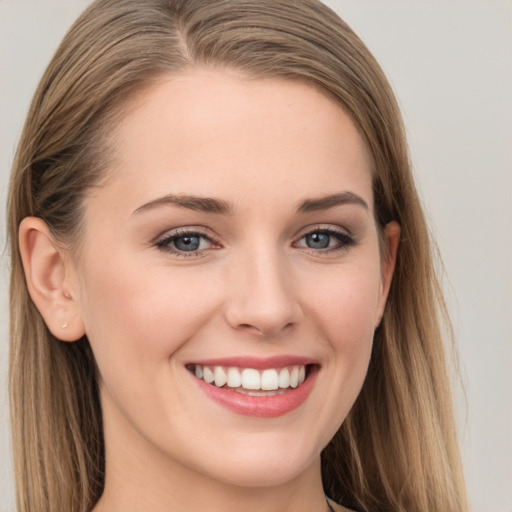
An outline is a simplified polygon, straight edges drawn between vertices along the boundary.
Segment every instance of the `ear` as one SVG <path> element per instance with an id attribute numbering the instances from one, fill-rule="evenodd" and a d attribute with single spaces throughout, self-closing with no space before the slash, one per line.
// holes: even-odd
<path id="1" fill-rule="evenodd" d="M 34 217 L 26 217 L 21 223 L 19 229 L 19 246 L 28 290 L 31 297 L 49 329 L 55 337 L 63 341 L 75 341 L 81 338 L 85 333 L 84 327 L 77 304 L 73 296 L 73 290 L 68 289 L 68 284 L 70 269 L 66 268 L 66 263 L 70 259 L 54 240 L 46 223 L 41 219 Z"/>
<path id="2" fill-rule="evenodd" d="M 379 301 L 379 306 L 377 314 L 377 322 L 374 328 L 377 328 L 381 321 L 383 316 L 388 295 L 391 284 L 396 261 L 401 231 L 400 225 L 396 222 L 392 221 L 385 226 L 383 234 L 383 246 L 381 252 L 381 281 Z"/>

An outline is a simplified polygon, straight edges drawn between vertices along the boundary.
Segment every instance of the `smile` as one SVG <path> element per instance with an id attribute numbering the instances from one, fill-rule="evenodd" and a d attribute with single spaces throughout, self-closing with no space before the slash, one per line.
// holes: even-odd
<path id="1" fill-rule="evenodd" d="M 218 388 L 230 388 L 234 391 L 251 396 L 273 396 L 284 393 L 289 389 L 294 389 L 303 384 L 306 378 L 306 365 L 293 365 L 280 368 L 268 368 L 263 370 L 259 370 L 254 368 L 247 368 L 216 366 L 205 366 L 197 364 L 189 370 L 199 379 Z"/>
<path id="2" fill-rule="evenodd" d="M 299 408 L 307 399 L 314 386 L 320 367 L 317 361 L 307 358 L 285 356 L 266 359 L 248 358 L 232 358 L 212 360 L 185 364 L 186 368 L 200 390 L 213 402 L 234 413 L 259 418 L 273 418 L 285 415 Z"/>

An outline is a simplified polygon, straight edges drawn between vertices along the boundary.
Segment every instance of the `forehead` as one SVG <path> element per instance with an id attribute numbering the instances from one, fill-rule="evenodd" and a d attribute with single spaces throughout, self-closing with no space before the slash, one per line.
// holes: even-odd
<path id="1" fill-rule="evenodd" d="M 236 196 L 242 191 L 258 191 L 266 195 L 285 186 L 290 197 L 315 194 L 320 195 L 332 192 L 332 188 L 363 187 L 371 193 L 371 176 L 372 160 L 366 145 L 356 126 L 340 104 L 317 88 L 302 82 L 282 79 L 247 79 L 229 71 L 209 70 L 196 70 L 183 74 L 170 76 L 140 94 L 128 107 L 122 120 L 113 132 L 114 164 L 111 177 L 126 189 L 132 188 L 137 200 L 142 201 L 163 193 L 176 193 L 207 195 Z"/>

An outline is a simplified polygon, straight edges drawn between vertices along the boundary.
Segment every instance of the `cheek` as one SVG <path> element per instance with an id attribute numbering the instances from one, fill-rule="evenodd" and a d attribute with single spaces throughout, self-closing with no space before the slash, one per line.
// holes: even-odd
<path id="1" fill-rule="evenodd" d="M 325 356 L 322 360 L 325 373 L 325 389 L 322 394 L 322 403 L 320 412 L 314 411 L 319 423 L 328 427 L 319 432 L 320 446 L 324 447 L 331 439 L 348 414 L 359 394 L 365 379 L 372 351 L 375 320 L 378 307 L 380 287 L 379 264 L 362 260 L 360 264 L 349 264 L 317 274 L 314 287 L 309 283 L 308 288 L 315 291 L 310 295 L 308 317 L 315 322 L 312 327 L 319 337 L 317 344 L 323 347 Z"/>
<path id="2" fill-rule="evenodd" d="M 311 316 L 318 319 L 321 328 L 327 335 L 333 348 L 349 353 L 353 351 L 358 352 L 362 343 L 372 340 L 378 313 L 380 290 L 380 276 L 377 265 L 350 265 L 317 279 L 314 287 L 309 288 L 314 290 L 310 302 L 310 310 L 314 311 Z"/>
<path id="3" fill-rule="evenodd" d="M 201 272 L 163 267 L 139 265 L 137 261 L 124 261 L 118 257 L 115 267 L 92 261 L 83 280 L 87 285 L 83 294 L 83 313 L 86 332 L 101 368 L 101 358 L 107 358 L 138 365 L 165 361 L 194 335 L 209 320 L 218 302 L 218 298 L 210 280 L 202 279 Z"/>
<path id="4" fill-rule="evenodd" d="M 178 403 L 181 408 L 186 401 L 182 392 L 180 351 L 211 318 L 218 303 L 218 298 L 212 290 L 205 290 L 205 281 L 198 272 L 193 280 L 193 274 L 168 267 L 143 265 L 133 259 L 125 261 L 118 258 L 115 267 L 92 261 L 84 278 L 86 283 L 84 308 L 84 323 L 99 371 L 102 391 L 102 402 L 105 418 L 114 418 L 114 423 L 121 424 L 127 419 L 133 425 L 144 425 L 148 432 L 162 421 L 162 417 Z M 169 390 L 173 390 L 173 399 L 169 399 Z"/>
<path id="5" fill-rule="evenodd" d="M 366 264 L 348 265 L 337 272 L 332 272 L 321 282 L 317 281 L 316 293 L 310 303 L 313 310 L 310 316 L 317 321 L 316 331 L 321 334 L 330 354 L 326 364 L 330 367 L 331 383 L 333 389 L 337 389 L 336 398 L 343 397 L 343 405 L 338 422 L 343 419 L 357 397 L 365 379 L 371 355 L 380 294 L 380 275 L 378 261 L 376 264 Z"/>

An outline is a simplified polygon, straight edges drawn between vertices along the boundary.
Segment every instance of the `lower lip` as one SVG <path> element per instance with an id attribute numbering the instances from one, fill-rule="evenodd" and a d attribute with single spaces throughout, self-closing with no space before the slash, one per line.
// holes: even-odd
<path id="1" fill-rule="evenodd" d="M 191 376 L 197 383 L 202 391 L 211 399 L 217 403 L 234 412 L 241 415 L 264 418 L 272 418 L 282 416 L 294 410 L 304 403 L 312 390 L 318 371 L 318 367 L 313 367 L 310 371 L 306 379 L 301 385 L 282 394 L 271 396 L 252 396 L 229 390 L 229 388 L 219 388 L 195 377 L 191 373 Z"/>

